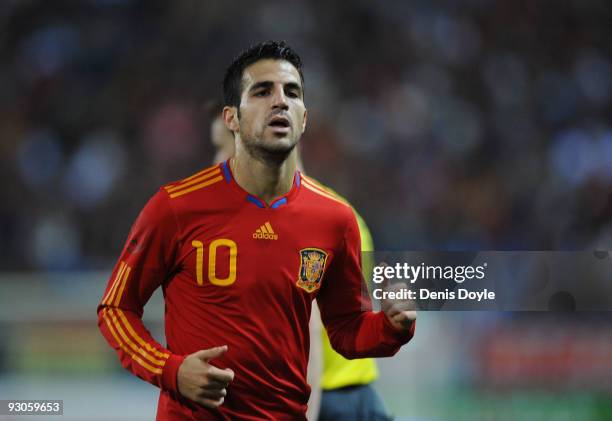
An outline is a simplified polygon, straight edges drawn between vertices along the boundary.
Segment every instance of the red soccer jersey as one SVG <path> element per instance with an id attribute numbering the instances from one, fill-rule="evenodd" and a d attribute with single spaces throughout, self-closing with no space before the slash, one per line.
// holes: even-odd
<path id="1" fill-rule="evenodd" d="M 123 366 L 139 377 L 161 388 L 157 420 L 207 419 L 248 420 L 262 419 L 287 420 L 304 419 L 310 389 L 306 381 L 309 341 L 308 329 L 312 300 L 316 298 L 333 347 L 347 358 L 391 356 L 413 336 L 414 326 L 406 333 L 395 330 L 384 314 L 371 312 L 369 298 L 362 296 L 359 231 L 352 209 L 296 171 L 291 192 L 268 205 L 245 191 L 233 180 L 229 165 L 225 162 L 163 187 L 145 206 L 132 228 L 98 309 L 100 330 L 118 353 Z M 177 369 L 189 353 L 227 344 L 228 352 L 211 362 L 221 368 L 230 368 L 236 373 L 224 403 L 218 410 L 207 410 L 179 395 L 177 388 Z M 158 286 L 163 288 L 165 300 L 165 326 L 167 347 L 163 347 L 151 337 L 141 321 L 144 305 Z"/>

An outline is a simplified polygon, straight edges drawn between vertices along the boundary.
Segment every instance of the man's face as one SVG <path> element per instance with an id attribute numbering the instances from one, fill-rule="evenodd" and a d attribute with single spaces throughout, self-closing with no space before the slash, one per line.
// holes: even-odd
<path id="1" fill-rule="evenodd" d="M 305 129 L 306 119 L 306 111 L 303 100 L 303 89 L 298 71 L 291 63 L 281 60 L 264 59 L 249 66 L 243 72 L 241 101 L 239 116 L 236 116 L 238 124 L 238 129 L 244 146 L 251 155 L 258 157 L 273 157 L 282 158 L 287 156 L 296 145 Z M 229 125 L 233 130 L 237 127 Z"/>

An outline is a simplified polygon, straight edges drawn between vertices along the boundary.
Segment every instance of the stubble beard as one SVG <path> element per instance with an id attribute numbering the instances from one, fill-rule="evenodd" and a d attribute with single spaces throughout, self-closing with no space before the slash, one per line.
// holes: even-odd
<path id="1" fill-rule="evenodd" d="M 293 140 L 290 144 L 279 143 L 274 145 L 267 144 L 262 140 L 263 134 L 251 136 L 241 132 L 241 136 L 242 142 L 247 153 L 252 157 L 264 163 L 277 166 L 285 162 L 297 144 L 297 140 Z"/>

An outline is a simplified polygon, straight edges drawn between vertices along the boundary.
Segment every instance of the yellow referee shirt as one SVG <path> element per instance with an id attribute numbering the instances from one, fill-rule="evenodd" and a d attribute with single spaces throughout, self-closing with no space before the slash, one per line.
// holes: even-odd
<path id="1" fill-rule="evenodd" d="M 321 381 L 321 389 L 326 390 L 335 389 L 348 386 L 357 385 L 368 384 L 374 381 L 378 376 L 378 370 L 374 359 L 367 358 L 361 359 L 348 360 L 333 350 L 330 343 L 325 329 L 322 329 L 323 363 L 323 371 Z M 372 236 L 365 222 L 353 207 L 358 224 L 361 238 L 362 251 L 374 251 Z M 320 187 L 341 200 L 348 203 L 344 198 L 330 188 L 319 183 Z M 363 261 L 364 269 L 368 264 L 368 262 Z"/>

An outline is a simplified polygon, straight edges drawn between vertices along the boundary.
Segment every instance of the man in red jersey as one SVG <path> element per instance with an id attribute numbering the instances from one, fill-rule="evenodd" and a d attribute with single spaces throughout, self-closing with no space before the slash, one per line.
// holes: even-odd
<path id="1" fill-rule="evenodd" d="M 391 356 L 414 335 L 416 313 L 400 305 L 384 307 L 386 312 L 373 313 L 362 291 L 359 233 L 353 210 L 296 170 L 297 144 L 307 124 L 300 57 L 284 43 L 266 42 L 246 50 L 229 66 L 224 79 L 224 122 L 236 137 L 235 158 L 161 188 L 145 206 L 131 230 L 98 309 L 100 331 L 118 353 L 124 368 L 161 388 L 157 419 L 293 420 L 304 419 L 309 392 L 306 376 L 309 344 L 308 329 L 312 300 L 316 298 L 333 348 L 347 358 Z M 141 322 L 143 307 L 155 289 L 161 286 L 164 292 L 167 348 L 155 341 Z"/>

